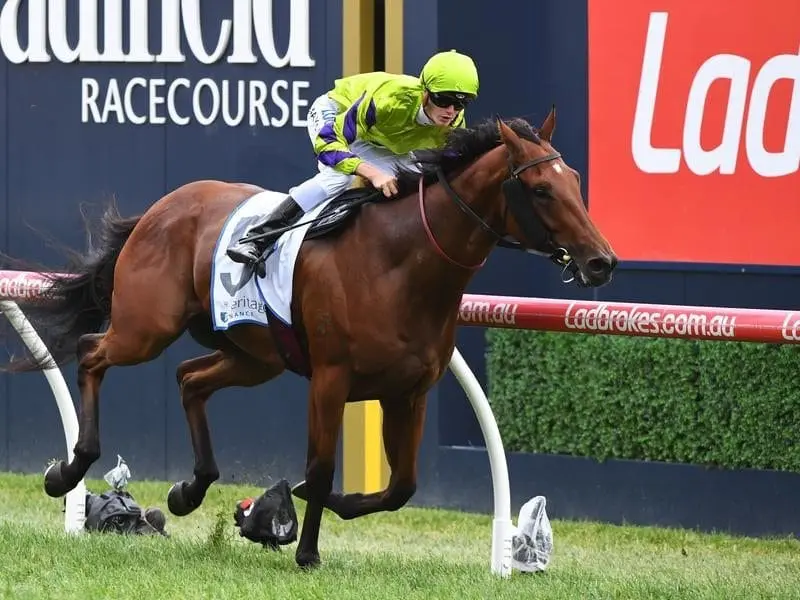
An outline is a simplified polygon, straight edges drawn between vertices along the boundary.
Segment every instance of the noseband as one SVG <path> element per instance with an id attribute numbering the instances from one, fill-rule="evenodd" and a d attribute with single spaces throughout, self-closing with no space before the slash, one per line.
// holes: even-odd
<path id="1" fill-rule="evenodd" d="M 506 198 L 506 210 L 510 210 L 525 236 L 535 248 L 533 251 L 545 255 L 553 262 L 563 267 L 562 274 L 562 282 L 568 283 L 574 280 L 578 267 L 565 249 L 555 244 L 552 234 L 532 207 L 527 197 L 529 189 L 518 175 L 534 166 L 560 158 L 562 154 L 555 152 L 547 155 L 533 159 L 515 168 L 509 157 L 509 177 L 502 183 L 502 190 Z M 437 166 L 436 173 L 439 182 L 456 205 L 485 231 L 496 240 L 499 246 L 519 250 L 528 251 L 520 243 L 508 241 L 497 232 L 458 195 L 447 180 L 441 168 Z M 469 266 L 459 263 L 448 256 L 437 243 L 427 223 L 423 203 L 423 180 L 421 176 L 420 181 L 420 208 L 425 229 L 438 252 L 450 262 L 460 267 L 473 270 L 482 267 L 486 260 L 477 265 Z"/>

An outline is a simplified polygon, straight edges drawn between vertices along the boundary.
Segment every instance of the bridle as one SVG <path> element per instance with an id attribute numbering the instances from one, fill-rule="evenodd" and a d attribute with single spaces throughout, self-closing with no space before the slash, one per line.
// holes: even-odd
<path id="1" fill-rule="evenodd" d="M 565 248 L 558 246 L 552 238 L 552 234 L 532 207 L 527 197 L 529 189 L 519 176 L 524 171 L 534 166 L 561 158 L 560 152 L 554 152 L 544 156 L 532 159 L 515 168 L 509 156 L 508 162 L 509 176 L 502 184 L 502 191 L 506 198 L 506 210 L 510 210 L 525 236 L 537 250 L 529 250 L 519 243 L 508 240 L 497 232 L 458 195 L 447 180 L 441 168 L 437 166 L 436 173 L 438 181 L 458 207 L 482 228 L 487 233 L 494 238 L 498 246 L 541 254 L 562 267 L 562 281 L 566 284 L 575 280 L 579 268 Z M 441 247 L 436 240 L 429 226 L 423 203 L 424 176 L 420 176 L 419 185 L 419 202 L 423 225 L 430 240 L 439 254 L 451 263 L 464 269 L 473 270 L 481 268 L 485 264 L 486 259 L 475 265 L 465 265 L 451 258 Z"/>

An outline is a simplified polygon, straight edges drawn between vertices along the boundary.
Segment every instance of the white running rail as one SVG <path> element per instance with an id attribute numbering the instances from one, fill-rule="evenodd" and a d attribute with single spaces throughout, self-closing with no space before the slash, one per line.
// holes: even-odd
<path id="1" fill-rule="evenodd" d="M 506 458 L 499 430 L 488 400 L 479 382 L 458 350 L 454 348 L 449 366 L 464 390 L 477 416 L 485 440 L 490 466 L 494 497 L 494 515 L 492 531 L 491 560 L 491 572 L 505 578 L 511 575 L 513 525 L 511 519 L 510 483 Z"/>
<path id="2" fill-rule="evenodd" d="M 29 321 L 14 300 L 39 295 L 48 283 L 40 276 L 34 273 L 28 273 L 8 271 L 0 271 L 0 311 L 9 321 L 37 361 L 44 362 L 52 362 L 49 351 Z M 42 371 L 54 395 L 60 414 L 66 442 L 68 459 L 72 460 L 74 455 L 73 450 L 78 434 L 78 420 L 69 389 L 58 366 L 51 366 Z M 66 495 L 64 530 L 68 533 L 79 533 L 83 531 L 85 519 L 85 502 L 86 490 L 85 481 L 81 480 L 77 486 Z"/>

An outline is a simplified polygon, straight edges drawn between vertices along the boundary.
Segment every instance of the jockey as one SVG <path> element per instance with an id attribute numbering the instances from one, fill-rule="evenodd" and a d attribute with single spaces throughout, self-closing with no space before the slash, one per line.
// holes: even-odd
<path id="1" fill-rule="evenodd" d="M 278 237 L 269 233 L 297 222 L 303 214 L 347 189 L 356 175 L 363 177 L 388 198 L 398 193 L 395 172 L 400 165 L 414 169 L 413 150 L 442 147 L 450 127 L 465 127 L 464 107 L 477 96 L 479 85 L 477 70 L 471 58 L 453 50 L 436 54 L 429 59 L 418 77 L 377 72 L 359 74 L 336 80 L 333 89 L 314 100 L 307 114 L 308 131 L 318 162 L 318 174 L 290 190 L 289 195 L 226 251 L 231 260 L 242 263 L 259 263 L 264 251 Z"/>

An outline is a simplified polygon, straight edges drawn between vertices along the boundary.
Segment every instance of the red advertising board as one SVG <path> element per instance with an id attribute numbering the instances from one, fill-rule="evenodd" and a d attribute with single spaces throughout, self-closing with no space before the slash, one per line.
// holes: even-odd
<path id="1" fill-rule="evenodd" d="M 616 0 L 589 0 L 589 200 L 591 214 L 622 259 L 800 266 L 800 25 L 800 0 L 640 0 L 622 3 Z"/>

